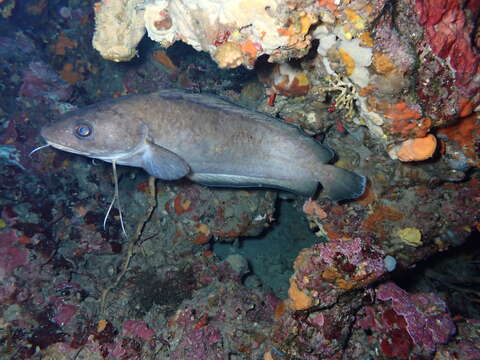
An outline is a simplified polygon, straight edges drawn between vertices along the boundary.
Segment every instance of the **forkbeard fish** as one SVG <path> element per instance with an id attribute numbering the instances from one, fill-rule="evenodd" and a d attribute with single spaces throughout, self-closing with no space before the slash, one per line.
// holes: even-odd
<path id="1" fill-rule="evenodd" d="M 149 94 L 129 95 L 91 105 L 64 114 L 58 121 L 41 129 L 41 134 L 48 145 L 61 150 L 117 164 L 143 168 L 149 174 L 161 180 L 174 180 L 186 177 L 195 182 L 209 186 L 258 188 L 264 187 L 283 190 L 310 197 L 315 196 L 319 182 L 322 186 L 321 196 L 336 201 L 355 199 L 365 192 L 366 178 L 353 172 L 328 164 L 334 158 L 334 151 L 306 134 L 298 127 L 262 113 L 248 109 L 217 96 L 187 92 L 180 90 L 168 89 Z"/>

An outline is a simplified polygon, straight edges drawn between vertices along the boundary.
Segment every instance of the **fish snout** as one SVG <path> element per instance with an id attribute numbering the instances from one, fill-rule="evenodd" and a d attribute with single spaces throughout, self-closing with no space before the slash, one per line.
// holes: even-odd
<path id="1" fill-rule="evenodd" d="M 55 133 L 52 127 L 53 126 L 43 126 L 40 131 L 40 136 L 49 144 L 56 141 L 54 141 L 54 137 L 55 136 L 51 135 Z"/>

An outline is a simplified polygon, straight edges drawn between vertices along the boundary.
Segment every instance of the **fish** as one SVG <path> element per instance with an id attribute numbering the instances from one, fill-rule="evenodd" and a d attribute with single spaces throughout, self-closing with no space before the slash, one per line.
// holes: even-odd
<path id="1" fill-rule="evenodd" d="M 320 196 L 336 201 L 349 200 L 360 197 L 365 191 L 366 177 L 345 169 L 329 164 L 335 155 L 332 149 L 309 136 L 297 126 L 260 112 L 249 109 L 219 96 L 176 89 L 166 89 L 147 94 L 128 95 L 90 105 L 64 114 L 55 122 L 42 128 L 41 135 L 49 145 L 57 149 L 116 164 L 141 168 L 156 178 L 167 181 L 187 178 L 194 182 L 207 186 L 249 188 L 271 188 L 313 198 L 321 184 Z"/>

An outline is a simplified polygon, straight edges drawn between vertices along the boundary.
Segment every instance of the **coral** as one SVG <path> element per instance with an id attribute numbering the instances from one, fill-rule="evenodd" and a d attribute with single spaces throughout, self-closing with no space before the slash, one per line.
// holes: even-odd
<path id="1" fill-rule="evenodd" d="M 265 76 L 260 73 L 259 77 L 261 81 L 270 87 L 269 94 L 276 94 L 276 93 L 287 96 L 299 96 L 306 95 L 310 89 L 311 85 L 306 72 L 299 68 L 286 63 L 281 64 L 275 64 L 269 73 Z"/>
<path id="2" fill-rule="evenodd" d="M 420 105 L 416 104 L 410 104 L 404 101 L 393 103 L 380 101 L 374 96 L 368 96 L 365 101 L 360 101 L 362 108 L 362 113 L 364 113 L 366 108 L 372 118 L 372 112 L 380 117 L 375 122 L 376 125 L 382 126 L 382 132 L 390 134 L 391 139 L 396 141 L 411 137 L 425 137 L 433 122 L 428 118 L 424 118 L 421 114 L 422 110 Z M 394 155 L 390 154 L 391 158 Z"/>
<path id="3" fill-rule="evenodd" d="M 218 63 L 220 67 L 228 67 L 233 68 L 238 66 L 242 64 L 243 60 L 243 53 L 241 47 L 237 43 L 227 41 L 222 44 L 218 46 L 214 55 L 214 60 Z"/>
<path id="4" fill-rule="evenodd" d="M 95 4 L 95 17 L 96 27 L 92 42 L 93 47 L 100 52 L 103 58 L 115 61 L 129 61 L 137 54 L 136 47 L 145 33 L 145 26 L 142 7 L 144 5 L 142 0 L 104 0 Z"/>
<path id="5" fill-rule="evenodd" d="M 332 75 L 325 78 L 327 85 L 326 87 L 322 87 L 319 89 L 323 92 L 332 93 L 333 101 L 332 101 L 334 108 L 340 111 L 344 112 L 346 117 L 351 119 L 355 114 L 355 104 L 357 93 L 355 86 L 347 79 L 345 79 L 339 76 Z"/>
<path id="6" fill-rule="evenodd" d="M 474 6 L 470 9 L 456 1 L 443 1 L 439 11 L 432 1 L 418 1 L 413 7 L 409 1 L 398 2 L 395 11 L 398 15 L 394 18 L 388 10 L 378 17 L 372 30 L 365 10 L 362 5 L 346 7 L 337 11 L 338 22 L 335 27 L 327 23 L 317 27 L 313 36 L 319 39 L 318 51 L 326 73 L 330 76 L 334 73 L 348 78 L 357 88 L 358 94 L 354 97 L 360 116 L 354 118 L 356 124 L 366 124 L 373 135 L 377 136 L 390 149 L 408 139 L 426 136 L 432 127 L 452 123 L 456 115 L 467 116 L 479 102 L 478 80 L 464 81 L 467 72 L 474 80 L 478 69 L 478 55 L 470 43 L 469 34 L 472 30 L 472 24 L 478 9 Z M 418 71 L 419 80 L 417 86 L 413 88 L 412 77 L 417 60 L 421 62 Z M 362 58 L 366 60 L 360 82 L 354 75 Z M 450 69 L 443 59 L 453 59 L 455 71 Z M 421 38 L 423 25 L 427 29 L 426 41 Z M 416 37 L 413 42 L 406 41 L 413 31 Z M 395 151 L 388 151 L 394 159 L 398 158 Z M 428 42 L 432 46 L 434 55 L 429 52 Z M 419 103 L 412 102 L 418 93 Z M 423 155 L 418 159 L 426 159 L 429 155 Z M 419 16 L 417 25 L 415 11 Z M 451 51 L 456 51 L 455 55 L 449 55 Z M 373 66 L 368 68 L 371 58 Z M 407 92 L 411 92 L 411 96 L 404 96 Z M 436 56 L 442 59 L 437 61 Z"/>
<path id="7" fill-rule="evenodd" d="M 410 265 L 439 251 L 462 244 L 480 220 L 478 211 L 479 201 L 476 192 L 480 191 L 478 176 L 473 171 L 473 178 L 460 183 L 431 184 L 442 179 L 451 179 L 465 170 L 462 157 L 455 159 L 445 155 L 441 157 L 452 164 L 440 163 L 434 159 L 427 164 L 413 163 L 397 164 L 373 151 L 368 153 L 369 159 L 365 161 L 364 173 L 370 174 L 366 197 L 349 204 L 332 204 L 326 201 L 316 201 L 328 217 L 323 218 L 315 217 L 316 229 L 322 237 L 326 236 L 330 239 L 340 239 L 346 237 L 372 237 L 377 245 L 387 254 L 396 258 L 397 270 Z M 395 235 L 399 230 L 405 228 L 417 228 L 420 232 L 422 245 L 415 247 L 408 245 Z M 355 141 L 349 142 L 348 137 L 342 136 L 335 140 L 330 136 L 329 143 L 333 148 L 348 151 L 353 148 L 363 151 Z M 440 166 L 454 166 L 442 170 Z M 439 133 L 439 142 L 444 142 Z M 454 146 L 449 141 L 446 146 Z M 462 209 L 458 214 L 456 209 Z M 441 145 L 438 150 L 442 151 Z M 449 199 L 446 204 L 445 199 Z"/>
<path id="8" fill-rule="evenodd" d="M 94 47 L 99 50 L 103 57 L 117 61 L 127 61 L 136 54 L 135 48 L 146 28 L 149 38 L 167 47 L 177 40 L 181 40 L 191 45 L 197 50 L 202 50 L 210 53 L 222 67 L 235 67 L 242 64 L 250 68 L 261 54 L 273 54 L 279 59 L 282 50 L 289 55 L 297 49 L 297 55 L 304 54 L 310 44 L 310 39 L 307 35 L 310 27 L 316 20 L 315 14 L 305 12 L 300 8 L 289 14 L 282 1 L 260 1 L 244 0 L 240 2 L 230 0 L 219 3 L 211 1 L 178 1 L 174 3 L 161 0 L 144 3 L 139 0 L 119 1 L 105 1 L 96 6 L 96 31 L 94 39 Z"/>
<path id="9" fill-rule="evenodd" d="M 360 87 L 366 87 L 370 81 L 370 75 L 367 67 L 371 65 L 372 57 L 372 50 L 370 47 L 362 46 L 360 39 L 352 39 L 350 40 L 345 40 L 340 43 L 338 47 L 338 51 L 343 62 L 346 68 L 346 74 L 352 82 Z"/>

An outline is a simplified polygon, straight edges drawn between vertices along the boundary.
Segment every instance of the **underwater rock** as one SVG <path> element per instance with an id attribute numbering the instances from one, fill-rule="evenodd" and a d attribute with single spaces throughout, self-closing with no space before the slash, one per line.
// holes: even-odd
<path id="1" fill-rule="evenodd" d="M 24 72 L 23 81 L 19 91 L 20 96 L 31 98 L 47 102 L 59 102 L 68 100 L 72 93 L 73 89 L 68 83 L 59 78 L 59 76 L 45 63 L 38 61 L 29 64 L 28 68 Z"/>
<path id="2" fill-rule="evenodd" d="M 291 286 L 296 287 L 296 291 L 288 292 L 292 295 L 300 291 L 310 298 L 309 305 L 301 296 L 290 297 L 292 309 L 303 310 L 316 305 L 326 306 L 335 303 L 340 295 L 345 292 L 354 289 L 363 288 L 380 277 L 385 271 L 382 252 L 372 244 L 371 240 L 367 238 L 356 238 L 352 239 L 344 238 L 345 239 L 332 240 L 327 243 L 315 245 L 300 252 L 295 262 L 294 267 L 295 272 L 291 281 Z"/>
<path id="3" fill-rule="evenodd" d="M 455 325 L 447 310 L 445 303 L 434 294 L 409 294 L 391 282 L 387 282 L 376 289 L 377 302 L 372 306 L 367 306 L 360 311 L 354 327 L 373 332 L 368 338 L 369 343 L 375 342 L 385 356 L 403 359 L 410 359 L 416 356 L 424 356 L 431 359 L 438 345 L 447 343 L 456 331 Z M 355 356 L 367 356 L 368 352 L 361 354 L 356 352 Z"/>
<path id="4" fill-rule="evenodd" d="M 461 359 L 470 360 L 475 360 L 480 352 L 480 341 L 477 336 L 480 325 L 480 320 L 468 319 L 456 323 L 458 333 L 455 340 L 446 345 L 441 344 L 437 347 L 438 349 L 435 355 L 435 360 L 448 360 L 455 356 Z"/>
<path id="5" fill-rule="evenodd" d="M 28 263 L 28 251 L 21 246 L 17 246 L 14 244 L 18 243 L 18 238 L 14 231 L 10 230 L 11 231 L 4 231 L 0 232 L 0 280 L 5 281 L 13 274 L 14 270 Z"/>

